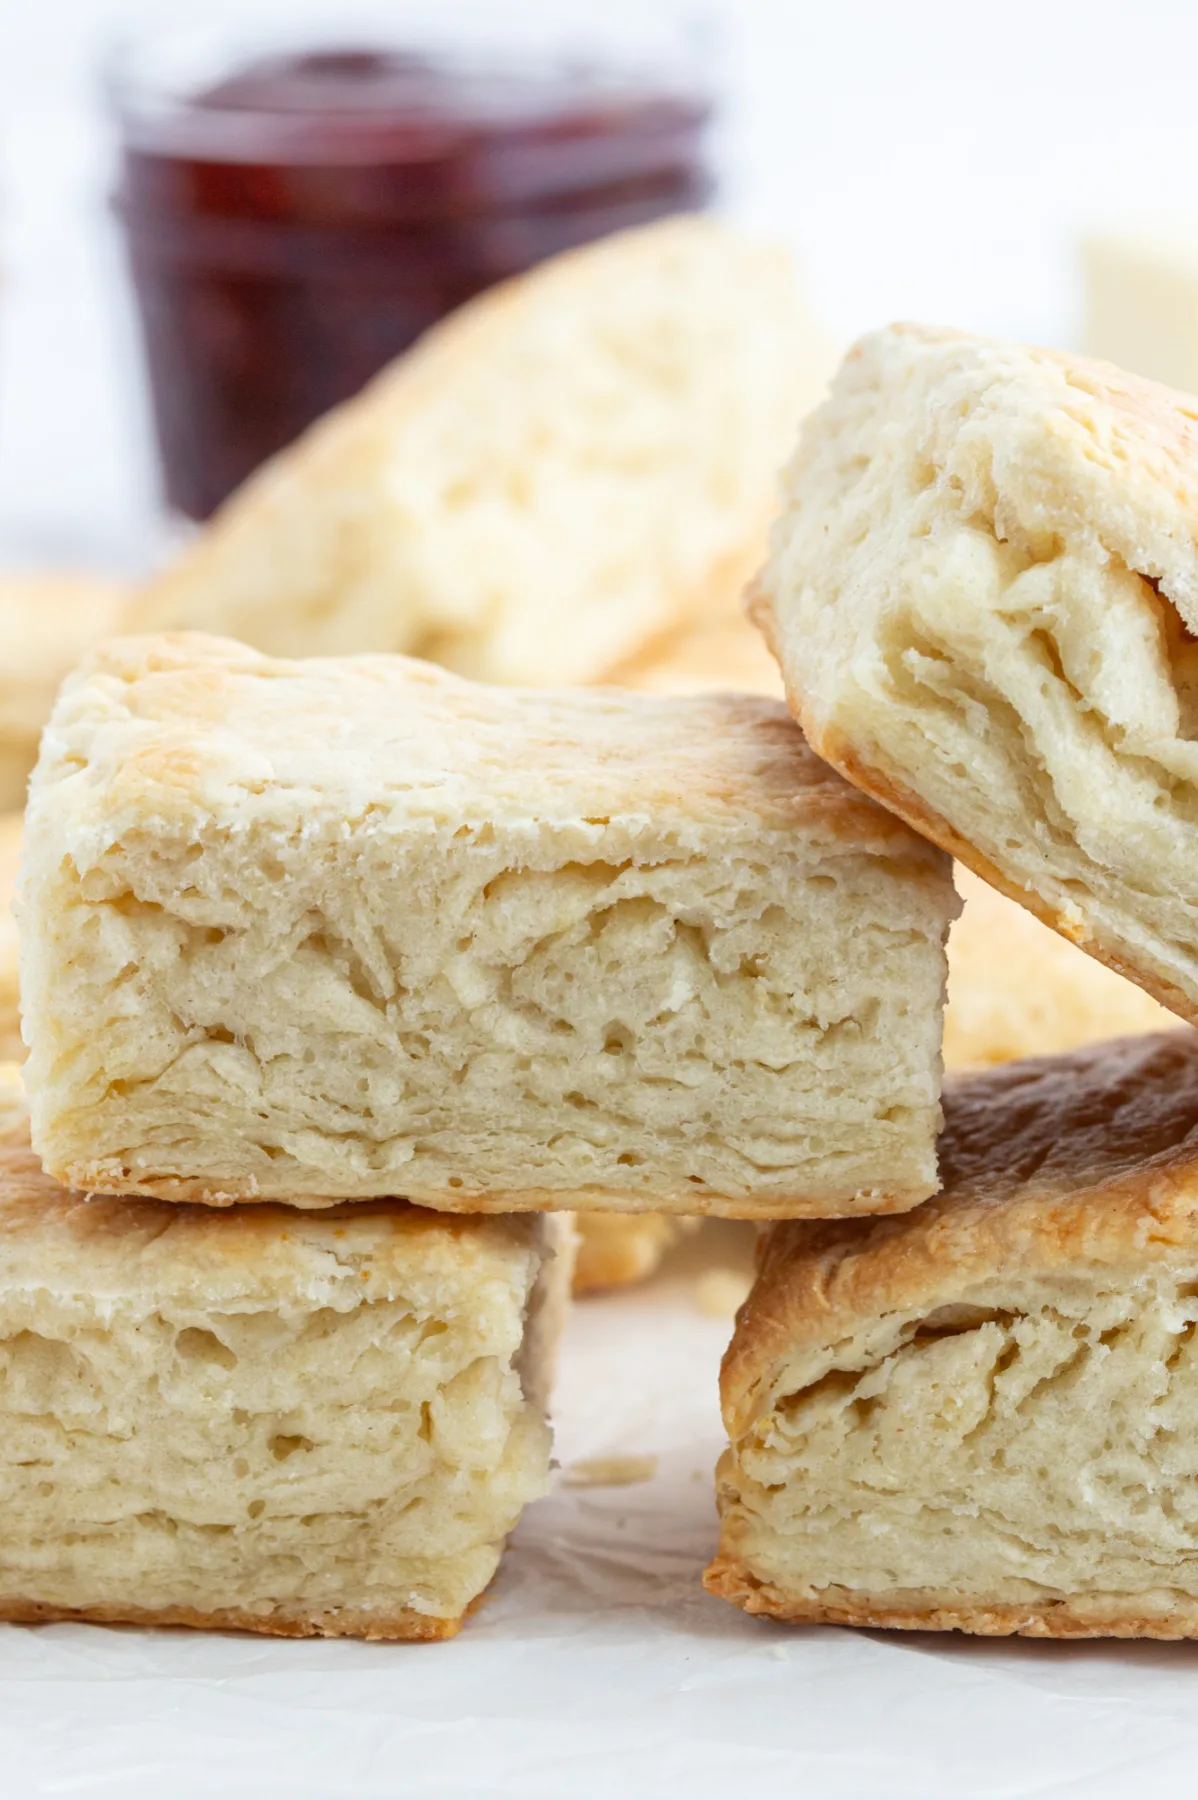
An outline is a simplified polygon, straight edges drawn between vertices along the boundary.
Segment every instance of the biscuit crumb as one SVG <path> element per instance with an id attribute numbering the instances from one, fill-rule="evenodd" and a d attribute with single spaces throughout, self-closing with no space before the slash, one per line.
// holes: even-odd
<path id="1" fill-rule="evenodd" d="M 579 1460 L 569 1465 L 562 1474 L 563 1485 L 570 1487 L 614 1487 L 632 1485 L 652 1480 L 657 1471 L 658 1459 L 656 1455 L 620 1455 Z"/>
<path id="2" fill-rule="evenodd" d="M 732 1317 L 749 1294 L 751 1283 L 750 1275 L 728 1268 L 716 1268 L 704 1272 L 696 1279 L 694 1295 L 698 1309 L 705 1314 L 714 1317 Z"/>

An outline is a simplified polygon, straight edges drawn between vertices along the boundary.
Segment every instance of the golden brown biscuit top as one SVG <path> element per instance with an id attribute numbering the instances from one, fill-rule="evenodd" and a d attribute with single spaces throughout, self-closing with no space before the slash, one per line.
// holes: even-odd
<path id="1" fill-rule="evenodd" d="M 266 823 L 305 832 L 495 825 L 500 828 L 567 827 L 596 838 L 609 824 L 621 825 L 633 840 L 655 830 L 804 831 L 830 848 L 871 851 L 930 870 L 944 867 L 940 854 L 846 783 L 811 753 L 780 703 L 746 695 L 650 697 L 609 690 L 511 690 L 469 682 L 423 661 L 387 656 L 291 661 L 268 658 L 232 641 L 184 634 L 112 640 L 93 653 L 65 686 L 47 732 L 31 799 L 30 822 L 52 795 L 57 819 L 74 821 L 98 854 L 124 828 Z"/>
<path id="2" fill-rule="evenodd" d="M 820 1223 L 788 1222 L 771 1228 L 762 1242 L 758 1280 L 741 1313 L 722 1371 L 721 1390 L 728 1427 L 738 1433 L 754 1415 L 781 1363 L 797 1348 L 832 1343 L 878 1315 L 968 1300 L 970 1287 L 1002 1272 L 1014 1275 L 1095 1264 L 1116 1267 L 1198 1250 L 1198 1031 L 1183 1027 L 949 1078 L 944 1093 L 945 1125 L 938 1147 L 942 1189 L 919 1208 L 898 1218 Z"/>
<path id="3" fill-rule="evenodd" d="M 860 454 L 867 433 L 875 456 L 885 459 L 914 446 L 931 472 L 949 471 L 963 518 L 974 511 L 991 521 L 998 538 L 1022 545 L 1059 541 L 1117 561 L 1160 584 L 1191 630 L 1198 631 L 1198 399 L 1084 356 L 912 324 L 897 324 L 863 338 L 847 356 L 827 402 L 813 414 L 787 481 L 793 495 L 802 499 L 811 460 L 833 442 Z M 758 590 L 755 605 L 768 604 Z"/>

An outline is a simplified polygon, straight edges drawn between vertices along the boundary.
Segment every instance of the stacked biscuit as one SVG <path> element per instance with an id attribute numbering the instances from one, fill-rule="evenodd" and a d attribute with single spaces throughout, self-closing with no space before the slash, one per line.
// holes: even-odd
<path id="1" fill-rule="evenodd" d="M 519 1510 L 547 1481 L 545 1398 L 570 1215 L 668 1224 L 704 1210 L 757 1217 L 889 1210 L 933 1189 L 944 930 L 955 905 L 945 859 L 815 760 L 778 703 L 486 688 L 398 656 L 285 661 L 225 640 L 155 635 L 112 639 L 67 680 L 43 739 L 24 829 L 21 981 L 32 1128 L 5 1126 L 0 1334 L 12 1391 L 2 1609 L 10 1617 L 82 1616 L 395 1637 L 447 1636 L 486 1586 Z M 592 674 L 701 609 L 761 530 L 768 469 L 794 398 L 777 365 L 793 329 L 785 272 L 772 256 L 728 262 L 726 234 L 691 223 L 580 259 L 466 315 L 387 384 L 280 462 L 128 616 L 145 625 L 218 596 L 245 635 L 412 637 L 444 660 L 503 676 L 540 651 L 547 669 L 585 651 Z M 580 439 L 578 479 L 560 480 L 575 425 L 561 385 L 597 373 L 599 412 Z M 490 416 L 472 379 L 473 439 L 449 394 L 469 376 L 504 374 Z M 590 314 L 561 343 L 544 337 L 568 305 Z M 562 559 L 537 575 L 565 496 Z M 497 463 L 494 437 L 520 428 L 530 441 Z"/>
<path id="2" fill-rule="evenodd" d="M 453 1634 L 490 1579 L 522 1507 L 546 1489 L 549 1468 L 548 1387 L 569 1264 L 554 1220 L 440 1220 L 396 1199 L 309 1214 L 283 1204 L 228 1210 L 85 1194 L 52 1182 L 32 1153 L 15 1068 L 0 1071 L 0 1365 L 4 1375 L 3 1550 L 0 1566 L 0 1618 L 23 1621 L 70 1618 L 247 1629 L 272 1634 L 432 1640 Z"/>
<path id="3" fill-rule="evenodd" d="M 245 485 L 185 555 L 136 598 L 128 619 L 132 630 L 213 629 L 274 655 L 299 656 L 391 650 L 425 657 L 472 677 L 524 686 L 603 682 L 663 692 L 694 685 L 690 672 L 719 661 L 722 687 L 777 687 L 770 657 L 738 609 L 743 582 L 762 559 L 780 464 L 792 445 L 796 421 L 818 396 L 834 359 L 806 307 L 788 255 L 710 218 L 686 217 L 627 232 L 551 261 L 465 307 Z M 575 1288 L 585 1292 L 650 1274 L 682 1226 L 664 1215 L 587 1215 L 582 1219 Z"/>
<path id="4" fill-rule="evenodd" d="M 743 579 L 761 560 L 778 467 L 830 367 L 829 348 L 807 312 L 788 257 L 712 219 L 682 218 L 624 234 L 550 262 L 467 306 L 250 481 L 176 562 L 137 594 L 77 581 L 0 583 L 0 807 L 18 804 L 57 685 L 92 642 L 116 630 L 217 629 L 270 653 L 297 655 L 398 651 L 418 654 L 471 675 L 528 686 L 602 681 L 666 692 L 688 687 L 718 663 L 723 687 L 777 686 L 767 650 L 738 612 Z M 639 1278 L 653 1269 L 682 1224 L 657 1214 L 585 1216 L 575 1278 L 579 1291 Z M 15 946 L 6 941 L 5 826 L 0 821 L 0 1055 L 17 1053 Z"/>
<path id="5" fill-rule="evenodd" d="M 711 1591 L 773 1618 L 1056 1636 L 1198 1636 L 1198 1339 L 1198 1034 L 1185 1030 L 1127 1038 L 957 1078 L 946 1089 L 937 1196 L 894 1222 L 773 1226 L 723 1370 L 723 1407 L 732 1443 L 720 1470 L 721 1546 L 706 1578 Z M 914 328 L 893 328 L 861 344 L 806 429 L 787 481 L 787 504 L 752 605 L 781 662 L 791 705 L 815 749 L 856 784 L 1083 950 L 1189 1021 L 1198 1021 L 1198 412 L 1193 401 L 1098 363 Z"/>
<path id="6" fill-rule="evenodd" d="M 226 640 L 184 635 L 111 640 L 66 682 L 45 735 L 27 810 L 19 916 L 33 1146 L 5 1151 L 0 1353 L 9 1360 L 3 1613 L 230 1623 L 265 1630 L 435 1636 L 451 1631 L 492 1574 L 505 1533 L 546 1480 L 545 1358 L 560 1263 L 546 1263 L 564 1212 L 850 1217 L 910 1207 L 934 1190 L 944 936 L 956 905 L 946 857 L 819 762 L 776 701 L 484 687 L 405 657 L 281 660 Z"/>

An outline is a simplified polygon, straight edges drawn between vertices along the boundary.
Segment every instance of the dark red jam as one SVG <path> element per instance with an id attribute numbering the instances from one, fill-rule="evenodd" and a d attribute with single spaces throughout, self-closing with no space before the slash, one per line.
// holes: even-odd
<path id="1" fill-rule="evenodd" d="M 140 312 L 167 500 L 192 519 L 204 519 L 258 464 L 333 405 L 347 398 L 438 319 L 485 288 L 559 251 L 623 228 L 705 204 L 711 190 L 704 149 L 710 102 L 694 89 L 608 70 L 449 66 L 398 53 L 348 49 L 262 59 L 154 116 L 125 113 L 117 208 L 125 228 Z"/>

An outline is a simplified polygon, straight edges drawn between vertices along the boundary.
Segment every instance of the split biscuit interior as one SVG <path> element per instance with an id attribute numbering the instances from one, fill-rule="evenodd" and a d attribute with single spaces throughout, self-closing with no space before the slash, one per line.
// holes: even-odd
<path id="1" fill-rule="evenodd" d="M 1090 953 L 1193 1022 L 1198 1013 L 1198 400 L 1084 358 L 913 326 L 897 326 L 864 339 L 845 361 L 827 400 L 808 420 L 788 476 L 770 562 L 755 586 L 753 609 L 779 657 L 792 707 L 815 748 L 844 774 Z"/>

